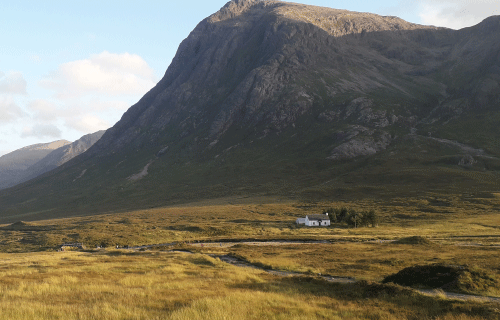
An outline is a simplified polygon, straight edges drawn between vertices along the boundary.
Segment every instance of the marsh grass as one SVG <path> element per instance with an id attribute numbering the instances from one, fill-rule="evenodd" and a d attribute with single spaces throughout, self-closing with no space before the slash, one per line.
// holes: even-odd
<path id="1" fill-rule="evenodd" d="M 498 318 L 491 306 L 482 302 L 455 302 L 379 287 L 371 282 L 345 286 L 326 283 L 313 277 L 318 273 L 352 277 L 378 282 L 386 276 L 409 266 L 426 263 L 443 263 L 468 266 L 499 278 L 500 259 L 498 253 L 500 217 L 497 212 L 500 197 L 493 195 L 443 195 L 425 194 L 415 198 L 367 199 L 361 201 L 313 202 L 284 201 L 274 198 L 230 198 L 200 202 L 188 205 L 51 220 L 0 225 L 0 250 L 7 253 L 0 253 L 0 315 L 7 319 L 227 319 L 235 318 L 262 319 L 463 319 Z M 296 218 L 332 207 L 343 206 L 362 211 L 376 209 L 381 218 L 378 227 L 350 228 L 339 226 L 327 228 L 306 228 L 295 225 Z M 312 277 L 277 277 L 258 270 L 232 266 L 210 257 L 206 253 L 233 254 L 259 265 L 276 269 L 306 273 Z M 266 246 L 228 245 L 241 239 L 252 240 L 290 239 L 329 240 L 327 244 Z M 82 242 L 88 250 L 83 252 L 56 252 L 60 245 L 69 242 Z M 424 246 L 418 243 L 398 244 L 391 241 L 418 235 L 428 240 Z M 115 250 L 115 246 L 132 246 L 158 243 L 155 248 L 139 250 Z M 199 240 L 226 244 L 202 247 L 196 244 Z M 478 294 L 499 295 L 497 287 L 487 291 L 475 290 Z M 187 250 L 193 253 L 167 252 L 173 249 Z M 160 245 L 177 241 L 177 246 Z"/>
<path id="2" fill-rule="evenodd" d="M 381 281 L 384 277 L 397 272 L 405 268 L 417 265 L 430 264 L 460 265 L 469 267 L 472 271 L 470 279 L 462 277 L 462 283 L 452 291 L 483 295 L 500 296 L 500 289 L 499 282 L 494 279 L 500 279 L 500 257 L 498 248 L 486 247 L 474 247 L 450 245 L 413 245 L 390 243 L 378 243 L 353 243 L 309 244 L 278 246 L 258 246 L 240 245 L 235 248 L 229 248 L 228 251 L 232 254 L 257 265 L 278 270 L 348 277 L 373 281 Z"/>
<path id="3" fill-rule="evenodd" d="M 483 303 L 454 302 L 422 296 L 410 290 L 395 286 L 375 284 L 367 282 L 348 286 L 332 284 L 310 277 L 277 277 L 256 269 L 235 267 L 205 255 L 174 252 L 130 252 L 113 250 L 94 253 L 74 252 L 56 252 L 13 254 L 1 254 L 0 281 L 0 314 L 2 319 L 429 319 L 439 317 L 446 319 L 478 319 L 477 315 L 495 315 L 491 306 Z"/>

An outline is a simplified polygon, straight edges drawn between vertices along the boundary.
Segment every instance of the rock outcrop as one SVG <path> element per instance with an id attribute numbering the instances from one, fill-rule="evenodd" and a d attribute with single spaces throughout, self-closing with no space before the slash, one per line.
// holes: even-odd
<path id="1" fill-rule="evenodd" d="M 359 126 L 355 126 L 347 132 L 342 132 L 337 136 L 342 137 L 347 141 L 334 148 L 331 154 L 328 158 L 332 160 L 351 159 L 360 156 L 367 156 L 376 154 L 378 152 L 385 150 L 391 143 L 392 139 L 390 134 L 381 130 L 371 130 L 365 127 Z"/>

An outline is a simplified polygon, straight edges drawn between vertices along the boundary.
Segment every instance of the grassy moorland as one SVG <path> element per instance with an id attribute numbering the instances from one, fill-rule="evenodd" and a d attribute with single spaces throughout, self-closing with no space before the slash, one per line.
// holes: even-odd
<path id="1" fill-rule="evenodd" d="M 450 301 L 439 298 L 427 297 L 397 286 L 368 283 L 345 285 L 327 283 L 317 279 L 305 277 L 277 277 L 256 269 L 235 267 L 204 255 L 175 252 L 128 252 L 111 250 L 97 253 L 68 252 L 58 253 L 2 254 L 2 267 L 0 271 L 0 313 L 4 319 L 451 319 L 481 319 L 498 316 L 493 305 L 487 303 Z"/>
<path id="2" fill-rule="evenodd" d="M 276 246 L 260 246 L 238 245 L 229 249 L 228 253 L 246 260 L 254 264 L 278 270 L 317 274 L 340 276 L 379 282 L 386 276 L 396 273 L 404 268 L 419 265 L 437 264 L 467 266 L 486 275 L 488 279 L 477 279 L 472 283 L 464 283 L 459 291 L 463 293 L 496 296 L 500 296 L 500 281 L 490 283 L 490 279 L 500 279 L 500 255 L 498 255 L 500 248 L 480 247 L 464 247 L 452 245 L 411 245 L 388 243 L 335 243 L 333 244 L 315 244 Z"/>
<path id="3" fill-rule="evenodd" d="M 383 278 L 409 266 L 439 263 L 465 266 L 487 277 L 464 282 L 458 291 L 479 295 L 500 296 L 498 281 L 500 277 L 498 247 L 500 240 L 500 217 L 497 212 L 500 198 L 494 194 L 482 196 L 426 194 L 415 198 L 369 199 L 353 202 L 294 202 L 268 198 L 255 199 L 229 198 L 186 205 L 111 214 L 32 222 L 20 222 L 0 225 L 0 315 L 10 319 L 294 319 L 499 319 L 498 305 L 480 300 L 464 302 L 424 296 L 399 286 L 379 284 Z M 326 208 L 343 206 L 361 211 L 375 208 L 379 217 L 379 226 L 353 229 L 341 224 L 326 228 L 308 228 L 295 225 L 295 219 L 313 213 L 320 213 Z M 228 254 L 240 257 L 258 265 L 304 273 L 304 276 L 280 277 L 257 269 L 236 267 L 210 257 L 207 253 Z M 277 246 L 259 246 L 236 243 L 240 240 L 267 240 L 271 239 L 305 239 L 328 240 L 322 244 L 289 244 Z M 316 277 L 317 273 L 354 277 L 366 281 L 353 284 L 333 284 Z M 78 252 L 58 252 L 59 245 L 69 242 L 82 242 L 88 250 Z M 131 246 L 177 242 L 173 247 L 161 246 L 138 250 L 115 250 L 115 246 Z M 409 236 L 424 236 L 430 243 L 403 244 L 386 241 L 405 238 Z M 199 242 L 218 242 L 213 245 L 200 246 Z M 171 251 L 185 248 L 193 253 Z"/>
<path id="4" fill-rule="evenodd" d="M 98 246 L 110 247 L 119 246 L 132 246 L 173 242 L 198 241 L 220 241 L 234 239 L 304 239 L 361 241 L 366 240 L 394 240 L 410 236 L 422 236 L 440 244 L 467 243 L 498 244 L 500 235 L 498 209 L 500 197 L 496 194 L 482 196 L 422 194 L 418 197 L 394 198 L 387 200 L 367 199 L 354 202 L 303 202 L 281 201 L 275 198 L 239 199 L 229 198 L 195 203 L 184 205 L 119 213 L 30 222 L 22 222 L 0 225 L 0 250 L 4 252 L 19 252 L 57 249 L 62 243 L 73 242 L 80 242 L 90 248 Z M 379 217 L 379 227 L 354 229 L 342 224 L 320 229 L 299 227 L 295 223 L 296 218 L 315 213 L 320 213 L 325 209 L 331 207 L 337 208 L 343 206 L 360 211 L 374 209 Z"/>

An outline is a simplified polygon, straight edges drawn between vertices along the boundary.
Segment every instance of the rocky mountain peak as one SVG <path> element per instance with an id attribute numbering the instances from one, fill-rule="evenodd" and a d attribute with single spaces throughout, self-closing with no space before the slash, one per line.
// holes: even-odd
<path id="1" fill-rule="evenodd" d="M 242 15 L 244 13 L 250 13 L 254 15 L 265 12 L 281 16 L 285 18 L 311 24 L 322 29 L 331 35 L 339 37 L 349 34 L 360 34 L 368 32 L 387 31 L 395 31 L 425 29 L 439 29 L 432 26 L 426 26 L 410 23 L 394 16 L 381 16 L 374 14 L 335 9 L 324 7 L 285 2 L 278 0 L 234 0 L 229 2 L 217 12 L 210 16 L 207 20 L 210 23 L 215 23 L 230 20 Z"/>
<path id="2" fill-rule="evenodd" d="M 323 7 L 290 3 L 286 5 L 276 8 L 276 13 L 290 19 L 312 24 L 324 30 L 329 34 L 337 37 L 344 36 L 348 34 L 360 34 L 368 32 L 409 30 L 424 29 L 438 29 L 430 26 L 424 26 L 407 22 L 397 17 L 389 16 L 380 16 L 375 14 L 367 13 L 354 12 Z"/>
<path id="3" fill-rule="evenodd" d="M 217 12 L 210 16 L 208 19 L 209 22 L 213 23 L 230 19 L 234 18 L 240 15 L 244 12 L 250 9 L 263 8 L 274 6 L 281 3 L 281 1 L 269 0 L 232 0 L 225 5 Z"/>

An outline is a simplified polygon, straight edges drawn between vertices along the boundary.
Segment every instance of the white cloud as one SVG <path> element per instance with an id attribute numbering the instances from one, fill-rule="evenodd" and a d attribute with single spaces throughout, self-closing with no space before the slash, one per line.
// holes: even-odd
<path id="1" fill-rule="evenodd" d="M 21 133 L 21 137 L 24 138 L 30 137 L 43 138 L 47 137 L 48 138 L 60 138 L 62 133 L 61 131 L 57 126 L 49 124 L 34 124 L 36 125 L 25 127 L 23 128 L 23 132 Z"/>
<path id="2" fill-rule="evenodd" d="M 16 149 L 21 145 L 32 143 L 49 138 L 54 140 L 60 138 L 71 140 L 82 135 L 108 128 L 118 121 L 125 111 L 152 87 L 156 81 L 154 72 L 142 58 L 137 55 L 129 54 L 115 54 L 106 52 L 91 56 L 87 59 L 61 64 L 50 76 L 42 79 L 39 84 L 51 90 L 53 94 L 47 98 L 39 99 L 29 99 L 17 97 L 17 93 L 26 93 L 26 84 L 20 73 L 0 72 L 0 129 L 6 132 L 9 128 L 12 132 L 3 134 L 0 130 L 0 138 L 8 142 L 0 142 L 0 150 Z M 33 56 L 32 60 L 37 62 L 38 58 Z"/>
<path id="3" fill-rule="evenodd" d="M 93 55 L 87 59 L 69 62 L 62 64 L 50 75 L 39 81 L 40 86 L 54 91 L 54 95 L 48 99 L 41 99 L 32 101 L 26 106 L 31 115 L 34 123 L 47 125 L 48 124 L 57 125 L 72 132 L 77 131 L 84 133 L 89 133 L 108 128 L 117 121 L 128 108 L 157 83 L 154 72 L 140 56 L 128 53 L 116 54 L 105 51 L 99 54 Z"/>
<path id="4" fill-rule="evenodd" d="M 0 139 L 0 146 L 2 146 L 2 148 L 8 144 L 8 141 L 4 139 Z M 9 153 L 11 151 L 4 149 L 0 149 L 0 157 L 5 154 Z"/>
<path id="5" fill-rule="evenodd" d="M 91 99 L 80 99 L 68 101 L 50 100 L 40 99 L 31 101 L 27 105 L 27 110 L 30 112 L 33 123 L 42 124 L 55 124 L 63 125 L 68 129 L 79 131 L 83 133 L 89 133 L 108 128 L 120 118 L 124 111 L 126 111 L 131 104 L 127 102 L 118 100 L 104 101 L 97 98 Z"/>
<path id="6" fill-rule="evenodd" d="M 57 107 L 53 102 L 43 99 L 38 99 L 32 101 L 28 103 L 27 107 L 29 111 L 33 112 L 33 119 L 36 120 L 47 122 L 55 121 L 61 115 Z"/>
<path id="7" fill-rule="evenodd" d="M 490 16 L 500 14 L 500 2 L 496 0 L 420 0 L 418 9 L 420 18 L 423 24 L 446 27 L 454 29 L 458 29 L 471 26 L 480 22 Z"/>
<path id="8" fill-rule="evenodd" d="M 93 93 L 108 95 L 131 95 L 144 94 L 155 85 L 156 81 L 153 70 L 148 65 L 140 56 L 133 54 L 126 53 L 122 54 L 115 54 L 105 51 L 97 55 L 92 55 L 89 59 L 81 60 L 65 63 L 59 66 L 58 70 L 48 77 L 40 81 L 40 85 L 46 88 L 52 89 L 56 91 L 56 95 L 62 98 L 78 96 Z"/>
<path id="9" fill-rule="evenodd" d="M 73 129 L 83 132 L 89 133 L 94 132 L 101 130 L 108 129 L 111 125 L 106 121 L 97 116 L 90 114 L 85 114 L 80 116 L 66 119 L 66 126 Z"/>
<path id="10" fill-rule="evenodd" d="M 10 72 L 7 74 L 0 72 L 0 93 L 16 94 L 20 94 L 25 95 L 26 93 L 26 88 L 27 84 L 25 80 L 20 72 Z"/>
<path id="11" fill-rule="evenodd" d="M 6 124 L 14 122 L 21 118 L 27 117 L 29 115 L 21 109 L 15 102 L 12 98 L 8 97 L 0 97 L 0 124 Z"/>

